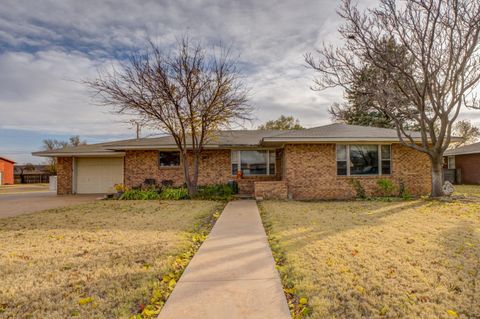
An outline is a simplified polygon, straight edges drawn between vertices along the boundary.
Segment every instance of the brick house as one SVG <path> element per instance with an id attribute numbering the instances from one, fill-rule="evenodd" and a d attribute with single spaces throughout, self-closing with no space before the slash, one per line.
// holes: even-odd
<path id="1" fill-rule="evenodd" d="M 11 160 L 4 157 L 0 157 L 0 186 L 3 185 L 9 185 L 14 184 L 14 166 L 15 162 Z"/>
<path id="2" fill-rule="evenodd" d="M 445 165 L 448 170 L 455 170 L 455 176 L 454 180 L 460 184 L 480 184 L 480 143 L 471 144 L 463 146 L 453 149 L 448 150 L 444 153 L 446 161 L 445 160 Z"/>
<path id="3" fill-rule="evenodd" d="M 400 144 L 396 130 L 340 124 L 333 124 L 297 131 L 247 130 L 219 131 L 210 139 L 202 153 L 199 171 L 199 185 L 225 183 L 234 180 L 238 182 L 240 192 L 266 198 L 323 199 L 352 198 L 355 194 L 351 179 L 357 179 L 369 195 L 379 192 L 377 181 L 381 179 L 390 179 L 397 185 L 403 184 L 409 193 L 416 195 L 427 195 L 431 189 L 431 167 L 429 159 L 426 155 Z M 58 158 L 57 173 L 57 194 L 108 193 L 113 191 L 113 184 L 122 183 L 129 187 L 135 187 L 147 181 L 159 184 L 168 181 L 176 185 L 183 185 L 182 164 L 172 136 L 136 139 L 66 148 L 54 151 L 35 152 L 34 155 Z M 420 135 L 413 136 L 420 141 Z"/>

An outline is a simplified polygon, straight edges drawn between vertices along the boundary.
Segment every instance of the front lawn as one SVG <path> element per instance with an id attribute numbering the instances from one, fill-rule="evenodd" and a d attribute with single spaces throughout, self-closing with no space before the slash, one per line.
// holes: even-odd
<path id="1" fill-rule="evenodd" d="M 103 201 L 67 208 L 55 209 L 29 215 L 0 219 L 0 318 L 127 318 L 138 311 L 142 303 L 148 303 L 152 293 L 152 285 L 167 267 L 169 256 L 175 255 L 187 248 L 195 226 L 210 218 L 213 213 L 221 209 L 223 205 L 212 201 Z"/>
<path id="2" fill-rule="evenodd" d="M 306 297 L 314 318 L 480 318 L 480 201 L 444 203 L 426 200 L 392 202 L 368 201 L 334 202 L 288 202 L 266 201 L 260 204 L 264 221 L 270 231 L 270 239 L 279 245 L 274 250 L 283 254 L 285 266 L 281 268 L 287 276 L 286 280 L 294 283 L 296 297 Z"/>

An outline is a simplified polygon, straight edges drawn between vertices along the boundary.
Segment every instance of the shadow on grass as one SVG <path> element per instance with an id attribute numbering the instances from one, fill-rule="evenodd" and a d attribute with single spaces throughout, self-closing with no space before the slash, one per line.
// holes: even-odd
<path id="1" fill-rule="evenodd" d="M 385 223 L 385 218 L 392 215 L 399 214 L 412 209 L 417 209 L 428 205 L 428 202 L 416 200 L 417 201 L 397 202 L 353 201 L 337 202 L 320 202 L 316 203 L 308 202 L 288 202 L 285 204 L 299 204 L 298 209 L 302 209 L 302 205 L 319 205 L 309 213 L 308 220 L 295 221 L 295 211 L 293 207 L 287 213 L 292 215 L 286 220 L 287 226 L 283 224 L 283 229 L 274 229 L 275 232 L 282 231 L 287 231 L 300 226 L 301 230 L 297 230 L 290 236 L 282 236 L 283 244 L 287 250 L 303 247 L 307 238 L 310 241 L 319 241 L 349 230 L 362 227 L 366 228 L 381 225 Z M 266 212 L 267 220 L 270 218 L 267 205 L 261 205 L 262 209 Z M 282 216 L 276 218 L 281 218 L 286 215 L 282 212 Z M 305 223 L 309 226 L 304 227 Z"/>
<path id="2" fill-rule="evenodd" d="M 447 287 L 450 293 L 458 296 L 462 296 L 459 303 L 452 305 L 454 311 L 469 318 L 480 318 L 480 239 L 479 230 L 474 229 L 479 226 L 467 220 L 462 220 L 456 223 L 454 227 L 449 228 L 441 233 L 438 239 L 442 244 L 444 248 L 445 259 L 449 262 L 445 266 L 447 274 L 439 274 L 436 282 L 431 285 L 443 285 Z"/>

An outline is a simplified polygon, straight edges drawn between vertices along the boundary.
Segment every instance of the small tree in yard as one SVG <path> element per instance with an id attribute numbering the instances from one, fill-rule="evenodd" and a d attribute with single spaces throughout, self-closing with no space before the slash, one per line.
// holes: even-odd
<path id="1" fill-rule="evenodd" d="M 221 49 L 219 53 L 209 53 L 198 44 L 192 45 L 187 38 L 180 40 L 174 54 L 168 54 L 152 43 L 145 53 L 135 54 L 117 70 L 100 74 L 97 80 L 87 82 L 99 97 L 103 104 L 115 106 L 116 113 L 134 115 L 139 122 L 154 129 L 166 132 L 172 135 L 179 150 L 185 182 L 191 196 L 197 192 L 198 174 L 200 155 L 206 142 L 214 136 L 214 132 L 235 122 L 249 119 L 250 108 L 247 104 L 247 91 L 240 79 L 235 62 L 227 50 Z"/>
<path id="2" fill-rule="evenodd" d="M 274 120 L 270 120 L 263 124 L 258 127 L 259 130 L 300 130 L 305 128 L 300 125 L 300 124 L 299 120 L 294 118 L 293 116 L 289 116 L 281 115 L 278 119 Z"/>
<path id="3" fill-rule="evenodd" d="M 480 22 L 480 2 L 465 0 L 415 0 L 402 2 L 397 6 L 396 0 L 381 0 L 378 8 L 361 12 L 348 0 L 344 0 L 338 14 L 345 22 L 339 31 L 344 43 L 342 47 L 325 46 L 318 51 L 318 58 L 310 54 L 306 54 L 306 62 L 320 74 L 315 83 L 318 90 L 336 86 L 340 86 L 348 90 L 358 80 L 357 76 L 367 66 L 372 66 L 381 71 L 380 76 L 373 77 L 369 84 L 363 86 L 365 95 L 372 97 L 377 102 L 372 105 L 378 110 L 392 118 L 401 143 L 428 155 L 432 164 L 432 197 L 442 196 L 443 172 L 443 154 L 450 144 L 453 128 L 462 107 L 479 108 L 478 104 L 473 93 L 478 86 L 480 78 Z M 421 134 L 421 143 L 416 142 L 405 123 L 416 126 Z"/>

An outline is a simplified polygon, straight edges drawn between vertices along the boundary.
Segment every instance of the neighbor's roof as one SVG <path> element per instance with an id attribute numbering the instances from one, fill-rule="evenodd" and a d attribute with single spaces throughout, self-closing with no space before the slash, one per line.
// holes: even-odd
<path id="1" fill-rule="evenodd" d="M 267 146 L 275 144 L 288 143 L 310 143 L 333 142 L 398 142 L 397 130 L 389 129 L 359 126 L 335 123 L 303 130 L 284 131 L 280 130 L 239 130 L 217 131 L 215 135 L 211 137 L 205 145 L 205 149 L 233 148 L 244 147 Z M 33 155 L 40 156 L 110 156 L 115 155 L 120 156 L 124 155 L 124 151 L 130 150 L 169 149 L 177 149 L 173 136 L 163 136 L 161 137 L 135 139 L 95 144 L 83 145 L 76 147 L 68 147 L 58 150 L 34 152 Z M 420 141 L 420 135 L 417 131 L 411 134 L 415 140 Z"/>
<path id="2" fill-rule="evenodd" d="M 0 156 L 0 160 L 2 160 L 12 163 L 16 163 L 14 161 L 2 156 Z"/>
<path id="3" fill-rule="evenodd" d="M 24 170 L 23 175 L 35 175 L 46 174 L 50 175 L 50 174 L 47 170 L 48 166 L 46 165 L 31 165 L 33 166 L 33 170 Z M 14 168 L 14 174 L 17 175 L 21 174 L 22 169 L 23 169 L 28 166 L 26 165 L 15 165 Z"/>
<path id="4" fill-rule="evenodd" d="M 459 155 L 470 154 L 480 153 L 480 142 L 476 143 L 459 147 L 454 149 L 450 149 L 446 151 L 445 151 L 444 155 L 447 156 Z"/>

